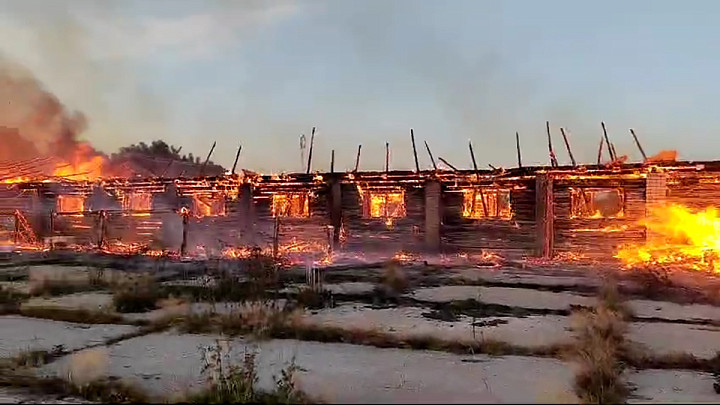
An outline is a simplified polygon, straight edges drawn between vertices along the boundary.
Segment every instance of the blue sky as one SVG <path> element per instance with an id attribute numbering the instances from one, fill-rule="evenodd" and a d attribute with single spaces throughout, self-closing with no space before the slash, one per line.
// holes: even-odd
<path id="1" fill-rule="evenodd" d="M 720 61 L 715 52 L 720 38 L 720 3 L 707 1 L 486 1 L 376 0 L 280 1 L 128 1 L 0 0 L 0 52 L 31 69 L 67 106 L 86 113 L 90 126 L 83 136 L 107 153 L 129 143 L 160 138 L 203 156 L 215 139 L 219 144 L 213 159 L 230 167 L 238 142 L 243 144 L 241 166 L 267 172 L 300 170 L 299 136 L 317 126 L 315 168 L 326 170 L 332 149 L 336 149 L 336 169 L 351 169 L 358 143 L 363 144 L 362 169 L 382 169 L 385 141 L 390 141 L 393 169 L 413 167 L 409 129 L 414 128 L 417 142 L 428 141 L 435 153 L 459 167 L 470 167 L 467 139 L 472 139 L 480 165 L 514 166 L 514 132 L 519 131 L 525 164 L 547 163 L 545 120 L 551 121 L 556 149 L 562 148 L 559 126 L 567 128 L 577 160 L 594 162 L 604 119 L 618 152 L 639 159 L 628 130 L 635 128 L 648 153 L 677 148 L 682 159 L 720 159 L 718 105 Z M 564 150 L 557 151 L 561 162 L 569 161 Z M 425 153 L 420 155 L 421 166 L 430 166 Z"/>

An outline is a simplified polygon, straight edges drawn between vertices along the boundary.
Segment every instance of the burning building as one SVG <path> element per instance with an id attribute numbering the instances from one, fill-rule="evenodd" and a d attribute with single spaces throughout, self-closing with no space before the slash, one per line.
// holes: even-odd
<path id="1" fill-rule="evenodd" d="M 700 211 L 720 200 L 720 162 L 691 163 L 675 162 L 666 164 L 626 164 L 609 167 L 528 167 L 505 170 L 465 171 L 456 170 L 367 172 L 261 175 L 245 172 L 237 175 L 185 178 L 110 178 L 74 180 L 7 181 L 0 186 L 0 212 L 4 219 L 2 233 L 8 242 L 24 245 L 60 238 L 76 246 L 91 246 L 112 250 L 185 250 L 185 254 L 241 254 L 243 249 L 258 247 L 282 254 L 335 251 L 472 253 L 493 252 L 508 257 L 538 256 L 548 258 L 561 254 L 573 254 L 600 259 L 618 257 L 631 263 L 649 259 L 655 253 L 642 251 L 660 227 L 649 221 L 653 210 L 673 204 Z"/>
<path id="2" fill-rule="evenodd" d="M 175 251 L 185 254 L 237 256 L 254 247 L 271 250 L 275 254 L 350 252 L 386 252 L 496 253 L 506 257 L 576 255 L 599 258 L 619 258 L 628 264 L 692 262 L 694 267 L 716 269 L 715 253 L 720 247 L 720 220 L 713 206 L 720 200 L 720 162 L 677 162 L 674 151 L 645 158 L 642 164 L 627 164 L 624 156 L 618 157 L 606 133 L 601 141 L 597 165 L 576 165 L 563 130 L 563 135 L 573 166 L 558 166 L 547 123 L 551 167 L 522 167 L 506 170 L 458 170 L 441 160 L 454 170 L 420 171 L 411 130 L 417 171 L 389 171 L 389 151 L 386 143 L 386 164 L 384 172 L 358 172 L 357 165 L 353 172 L 264 175 L 249 172 L 227 175 L 223 168 L 209 163 L 210 154 L 202 165 L 197 157 L 179 158 L 179 150 L 160 142 L 141 146 L 160 154 L 125 152 L 108 157 L 77 137 L 87 123 L 81 113 L 69 111 L 29 74 L 0 60 L 0 94 L 11 102 L 0 105 L 0 136 L 6 146 L 0 153 L 0 236 L 6 244 L 30 248 L 70 246 L 117 252 L 146 252 Z M 599 164 L 604 141 L 612 163 Z M 519 139 L 516 135 L 519 167 L 520 157 Z"/>

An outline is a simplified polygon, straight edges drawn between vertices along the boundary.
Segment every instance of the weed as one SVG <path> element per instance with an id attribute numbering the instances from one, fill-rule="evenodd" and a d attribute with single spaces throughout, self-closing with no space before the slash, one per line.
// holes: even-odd
<path id="1" fill-rule="evenodd" d="M 11 360 L 12 365 L 16 367 L 39 367 L 48 363 L 53 359 L 68 353 L 63 345 L 55 345 L 50 351 L 33 349 L 35 350 L 27 350 L 20 353 Z"/>
<path id="2" fill-rule="evenodd" d="M 123 313 L 132 313 L 143 312 L 157 308 L 157 302 L 159 295 L 157 285 L 154 279 L 148 275 L 144 275 L 138 279 L 121 284 L 116 288 L 113 294 L 113 303 L 116 310 Z"/>
<path id="3" fill-rule="evenodd" d="M 31 307 L 21 307 L 19 311 L 21 315 L 29 317 L 85 324 L 121 324 L 125 321 L 122 316 L 115 314 L 97 311 L 90 311 L 82 309 L 68 309 L 53 307 L 29 306 Z"/>
<path id="4" fill-rule="evenodd" d="M 257 338 L 264 338 L 272 336 L 287 325 L 292 318 L 293 313 L 286 307 L 282 307 L 274 300 L 273 302 L 249 302 L 238 305 L 229 312 L 220 314 L 211 312 L 197 313 L 191 313 L 184 317 L 177 317 L 173 322 L 178 325 L 183 332 L 190 333 L 204 333 L 217 332 L 232 336 L 245 334 L 249 334 Z"/>
<path id="5" fill-rule="evenodd" d="M 217 339 L 215 345 L 203 349 L 203 358 L 204 362 L 202 371 L 206 376 L 207 388 L 200 392 L 190 396 L 189 403 L 209 403 L 213 404 L 226 403 L 230 404 L 245 403 L 306 403 L 306 395 L 297 389 L 294 378 L 297 368 L 294 362 L 287 368 L 282 371 L 279 378 L 274 378 L 276 386 L 275 391 L 267 393 L 257 390 L 258 376 L 255 350 L 251 348 L 247 349 L 244 354 L 242 365 L 228 365 L 231 349 L 228 341 Z"/>
<path id="6" fill-rule="evenodd" d="M 71 385 L 68 391 L 72 395 L 79 396 L 89 401 L 101 403 L 119 404 L 132 403 L 149 403 L 149 397 L 143 390 L 126 382 L 119 380 L 107 378 L 100 378 L 79 386 Z"/>
<path id="7" fill-rule="evenodd" d="M 600 292 L 600 301 L 594 310 L 582 310 L 577 312 L 574 317 L 574 329 L 576 333 L 577 347 L 575 352 L 579 368 L 575 378 L 575 388 L 582 402 L 587 403 L 619 403 L 623 401 L 628 393 L 628 389 L 621 377 L 625 366 L 621 359 L 625 347 L 624 338 L 626 327 L 624 320 L 625 313 L 619 296 L 612 285 L 605 285 Z"/>
<path id="8" fill-rule="evenodd" d="M 299 290 L 296 299 L 297 303 L 303 307 L 309 309 L 321 309 L 328 306 L 333 307 L 333 296 L 331 292 L 323 290 L 324 291 L 318 291 L 308 287 L 304 287 Z"/>
<path id="9" fill-rule="evenodd" d="M 399 265 L 391 261 L 384 269 L 381 278 L 381 283 L 389 295 L 397 295 L 401 294 L 407 290 L 409 286 L 409 283 L 405 273 Z"/>
<path id="10" fill-rule="evenodd" d="M 247 273 L 249 281 L 249 293 L 248 298 L 252 300 L 257 300 L 266 298 L 266 291 L 273 289 L 277 290 L 280 286 L 279 276 L 275 262 L 272 256 L 264 255 L 260 249 L 255 249 L 248 260 L 244 261 L 245 269 Z"/>
<path id="11" fill-rule="evenodd" d="M 16 313 L 19 309 L 21 302 L 28 298 L 28 295 L 17 292 L 12 289 L 0 286 L 0 313 Z"/>

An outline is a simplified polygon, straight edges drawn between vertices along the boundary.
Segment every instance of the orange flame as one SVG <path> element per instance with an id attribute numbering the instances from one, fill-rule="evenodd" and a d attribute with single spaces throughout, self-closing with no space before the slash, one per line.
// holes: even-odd
<path id="1" fill-rule="evenodd" d="M 103 155 L 98 155 L 90 145 L 86 143 L 80 143 L 73 151 L 72 155 L 67 162 L 59 164 L 53 171 L 53 176 L 58 177 L 62 177 L 74 180 L 94 180 L 102 177 L 106 159 Z"/>
<path id="2" fill-rule="evenodd" d="M 718 210 L 713 207 L 698 211 L 694 211 L 684 206 L 675 203 L 651 208 L 649 216 L 643 222 L 647 231 L 647 239 L 644 244 L 632 244 L 621 247 L 615 257 L 620 258 L 627 267 L 642 265 L 669 265 L 688 269 L 709 271 L 720 273 L 720 263 L 715 261 L 715 257 L 720 250 L 720 216 Z"/>

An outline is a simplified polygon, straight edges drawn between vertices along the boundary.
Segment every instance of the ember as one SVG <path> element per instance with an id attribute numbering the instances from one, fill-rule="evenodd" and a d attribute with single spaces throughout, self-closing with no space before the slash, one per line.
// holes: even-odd
<path id="1" fill-rule="evenodd" d="M 282 193 L 277 193 L 272 195 L 272 210 L 273 216 L 288 217 L 305 217 L 309 216 L 309 195 L 306 193 L 290 193 L 286 194 Z"/>
<path id="2" fill-rule="evenodd" d="M 393 223 L 392 218 L 402 218 L 406 216 L 404 200 L 404 192 L 377 192 L 371 191 L 369 193 L 369 206 L 366 212 L 366 216 L 373 218 L 384 218 L 388 222 L 388 226 L 392 226 Z"/>

